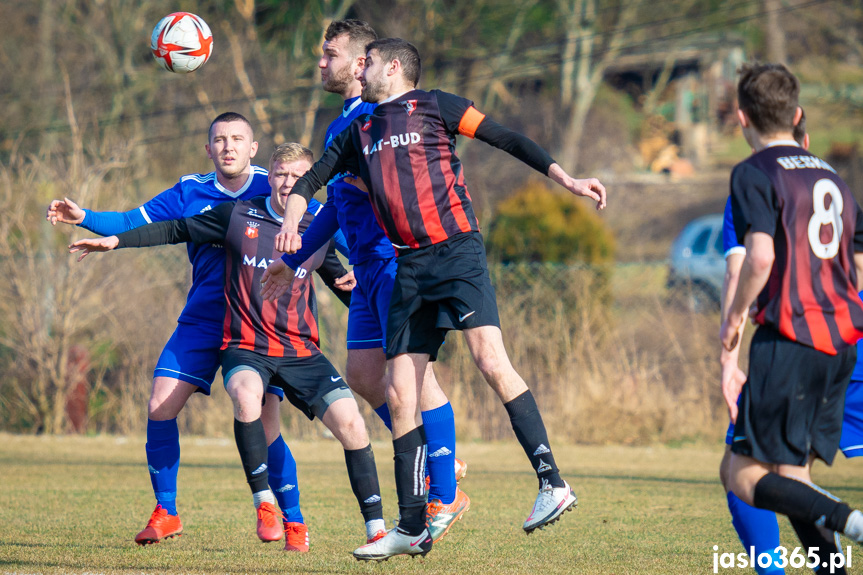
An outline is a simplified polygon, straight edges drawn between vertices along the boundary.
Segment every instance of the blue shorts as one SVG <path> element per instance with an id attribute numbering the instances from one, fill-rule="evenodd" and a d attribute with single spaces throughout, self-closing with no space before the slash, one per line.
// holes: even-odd
<path id="1" fill-rule="evenodd" d="M 863 455 L 863 381 L 851 379 L 846 392 L 841 438 L 839 447 L 847 459 Z M 730 423 L 726 433 L 725 444 L 731 445 L 734 432 L 734 424 Z"/>
<path id="2" fill-rule="evenodd" d="M 847 458 L 855 457 L 863 455 L 863 381 L 852 379 L 849 384 L 846 392 L 840 449 Z"/>
<path id="3" fill-rule="evenodd" d="M 386 260 L 376 259 L 353 266 L 357 285 L 352 292 L 348 318 L 347 337 L 347 349 L 362 349 L 385 348 L 387 319 L 391 296 L 395 280 L 397 265 L 395 257 Z"/>
<path id="4" fill-rule="evenodd" d="M 153 377 L 168 377 L 189 383 L 198 387 L 196 391 L 208 395 L 210 394 L 211 385 L 220 366 L 219 352 L 222 343 L 223 325 L 213 323 L 184 323 L 177 323 L 177 327 L 161 353 L 154 370 Z M 267 386 L 267 392 L 279 395 L 280 401 L 284 399 L 284 393 L 281 388 L 274 386 Z"/>

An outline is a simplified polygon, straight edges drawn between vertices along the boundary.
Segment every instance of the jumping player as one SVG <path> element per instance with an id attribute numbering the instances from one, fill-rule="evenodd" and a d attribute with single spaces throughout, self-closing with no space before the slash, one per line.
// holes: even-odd
<path id="1" fill-rule="evenodd" d="M 194 392 L 208 394 L 219 365 L 218 353 L 222 340 L 222 319 L 224 307 L 224 249 L 218 246 L 187 244 L 188 257 L 193 266 L 193 280 L 186 304 L 178 320 L 177 327 L 164 349 L 155 367 L 148 409 L 146 453 L 151 482 L 158 503 L 145 528 L 134 539 L 140 544 L 155 543 L 182 533 L 182 524 L 176 508 L 177 480 L 180 458 L 179 435 L 176 418 Z M 124 213 L 96 212 L 81 209 L 69 199 L 52 201 L 46 217 L 54 224 L 60 222 L 77 225 L 103 236 L 114 235 L 149 223 L 187 217 L 210 210 L 222 202 L 270 195 L 266 169 L 250 164 L 258 149 L 250 123 L 242 115 L 229 112 L 217 116 L 211 124 L 205 149 L 214 166 L 214 171 L 208 174 L 193 174 L 182 177 L 178 183 L 137 208 Z M 303 524 L 295 462 L 289 448 L 279 433 L 278 401 L 268 401 L 263 418 L 269 442 L 269 478 L 288 525 Z M 281 397 L 281 389 L 272 386 L 269 391 Z M 333 290 L 338 294 L 349 297 L 348 292 Z M 286 548 L 292 548 L 292 542 L 286 540 Z M 272 518 L 265 517 L 261 520 L 268 524 Z M 296 542 L 305 540 L 298 536 Z"/>
<path id="2" fill-rule="evenodd" d="M 382 506 L 374 458 L 364 424 L 355 400 L 339 374 L 319 349 L 314 286 L 309 273 L 324 264 L 327 248 L 322 248 L 302 265 L 289 292 L 275 302 L 266 302 L 259 294 L 260 277 L 274 256 L 274 238 L 280 229 L 286 200 L 293 184 L 310 167 L 313 158 L 311 152 L 298 144 L 283 144 L 276 148 L 270 163 L 271 196 L 236 202 L 225 202 L 195 217 L 154 223 L 106 238 L 80 240 L 69 247 L 71 252 L 82 251 L 79 261 L 90 252 L 188 242 L 200 245 L 216 242 L 224 244 L 227 252 L 224 291 L 227 301 L 220 358 L 226 388 L 234 404 L 234 431 L 244 469 L 258 510 L 275 503 L 267 482 L 267 448 L 261 414 L 265 385 L 279 385 L 293 404 L 310 418 L 318 417 L 343 445 L 350 481 L 365 520 L 368 539 L 383 529 Z M 346 273 L 332 252 L 329 257 L 328 275 L 341 278 Z M 302 221 L 304 230 L 313 216 L 307 212 Z"/>
<path id="3" fill-rule="evenodd" d="M 495 299 L 488 273 L 483 243 L 465 184 L 461 164 L 454 152 L 457 134 L 475 137 L 506 150 L 575 194 L 595 198 L 599 210 L 605 206 L 605 190 L 598 180 L 573 180 L 536 143 L 495 123 L 476 110 L 470 101 L 445 92 L 416 90 L 420 74 L 420 59 L 415 47 L 402 39 L 384 39 L 369 43 L 361 77 L 363 101 L 379 103 L 373 115 L 361 116 L 335 138 L 319 162 L 296 185 L 288 201 L 283 231 L 277 238 L 277 248 L 291 254 L 303 245 L 296 228 L 309 198 L 334 175 L 346 171 L 360 176 L 370 191 L 370 199 L 377 218 L 398 253 L 396 277 L 388 315 L 386 353 L 392 375 L 387 388 L 387 400 L 392 419 L 396 483 L 400 514 L 400 524 L 382 539 L 357 549 L 353 554 L 360 560 L 382 560 L 397 554 L 425 555 L 433 546 L 423 516 L 426 498 L 423 481 L 426 443 L 419 402 L 427 362 L 434 360 L 447 330 L 463 330 L 474 361 L 506 407 L 514 430 L 539 480 L 539 494 L 524 526 L 527 533 L 556 520 L 576 503 L 575 493 L 559 474 L 537 405 L 526 384 L 511 366 L 503 345 Z"/>
<path id="4" fill-rule="evenodd" d="M 743 376 L 735 366 L 723 369 L 723 393 L 734 425 L 728 482 L 735 495 L 747 504 L 787 515 L 805 548 L 820 555 L 830 551 L 832 532 L 842 533 L 856 541 L 863 542 L 863 515 L 811 483 L 810 466 L 816 456 L 831 464 L 840 440 L 843 400 L 856 361 L 856 343 L 863 335 L 863 305 L 856 291 L 863 263 L 863 214 L 846 185 L 828 164 L 799 147 L 791 135 L 803 112 L 798 106 L 799 81 L 780 64 L 744 65 L 738 86 L 739 120 L 754 154 L 734 168 L 731 179 L 731 207 L 737 238 L 746 250 L 737 287 L 719 333 L 726 357 L 738 350 L 741 330 L 754 301 L 754 322 L 760 325 L 751 343 L 749 377 Z"/>
<path id="5" fill-rule="evenodd" d="M 350 250 L 350 262 L 357 280 L 357 287 L 352 291 L 347 330 L 347 379 L 350 387 L 367 401 L 391 431 L 392 426 L 386 400 L 386 358 L 384 353 L 386 321 L 396 268 L 395 251 L 375 218 L 367 193 L 346 182 L 347 174 L 338 174 L 327 185 L 327 201 L 303 236 L 303 248 L 297 253 L 275 261 L 264 276 L 266 282 L 272 274 L 283 275 L 271 283 L 281 281 L 284 289 L 291 281 L 290 271 L 323 245 L 340 229 L 344 231 Z M 455 458 L 456 442 L 454 414 L 450 402 L 439 386 L 430 363 L 425 372 L 421 402 L 422 420 L 428 442 L 427 464 L 429 480 L 427 522 L 433 541 L 438 542 L 470 506 L 470 498 L 456 485 L 467 466 Z M 331 123 L 326 132 L 327 145 L 359 116 L 372 113 L 376 104 L 361 101 L 362 86 L 356 76 L 365 61 L 365 46 L 378 38 L 374 31 L 367 23 L 355 19 L 331 22 L 324 35 L 323 55 L 319 62 L 324 91 L 340 94 L 344 100 L 343 113 Z"/>

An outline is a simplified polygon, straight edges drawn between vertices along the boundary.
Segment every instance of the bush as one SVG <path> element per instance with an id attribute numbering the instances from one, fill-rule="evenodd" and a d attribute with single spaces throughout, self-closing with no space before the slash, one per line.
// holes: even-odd
<path id="1" fill-rule="evenodd" d="M 531 182 L 500 203 L 487 235 L 487 244 L 490 257 L 503 263 L 536 262 L 569 264 L 576 263 L 598 265 L 611 263 L 614 257 L 614 238 L 603 222 L 592 210 L 592 203 L 575 197 L 566 192 L 552 191 L 540 182 Z"/>

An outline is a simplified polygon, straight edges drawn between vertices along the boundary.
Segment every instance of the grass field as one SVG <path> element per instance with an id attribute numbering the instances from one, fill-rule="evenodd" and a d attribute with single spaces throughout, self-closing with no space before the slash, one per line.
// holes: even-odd
<path id="1" fill-rule="evenodd" d="M 300 555 L 281 552 L 281 544 L 262 544 L 255 538 L 253 509 L 233 441 L 224 439 L 183 438 L 179 504 L 185 535 L 161 544 L 140 548 L 132 540 L 154 506 L 146 469 L 142 438 L 106 437 L 40 437 L 0 435 L 0 573 L 422 573 L 451 575 L 529 573 L 635 574 L 640 573 L 683 574 L 712 572 L 714 545 L 723 553 L 740 551 L 727 514 L 724 495 L 715 475 L 722 446 L 588 447 L 556 445 L 557 462 L 579 496 L 579 509 L 549 529 L 527 536 L 520 528 L 536 494 L 535 480 L 516 442 L 493 444 L 460 444 L 458 454 L 470 464 L 462 486 L 472 499 L 472 508 L 424 560 L 398 557 L 380 565 L 357 563 L 349 553 L 362 541 L 361 519 L 348 484 L 341 450 L 335 441 L 299 442 L 291 446 L 299 463 L 303 508 L 311 533 L 311 553 Z M 863 461 L 840 458 L 832 469 L 819 466 L 814 475 L 821 485 L 856 506 L 863 505 Z M 375 443 L 387 518 L 396 517 L 390 443 Z M 796 542 L 786 520 L 780 520 L 784 545 L 793 546 Z M 855 546 L 851 573 L 863 573 L 857 558 Z M 745 572 L 739 569 L 720 569 L 720 573 Z"/>

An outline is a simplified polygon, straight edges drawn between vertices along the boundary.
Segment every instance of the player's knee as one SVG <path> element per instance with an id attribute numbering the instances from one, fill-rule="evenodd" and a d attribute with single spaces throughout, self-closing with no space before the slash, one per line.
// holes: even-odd
<path id="1" fill-rule="evenodd" d="M 495 353 L 481 353 L 475 357 L 475 362 L 477 367 L 488 382 L 496 381 L 504 375 L 509 362 Z"/>

